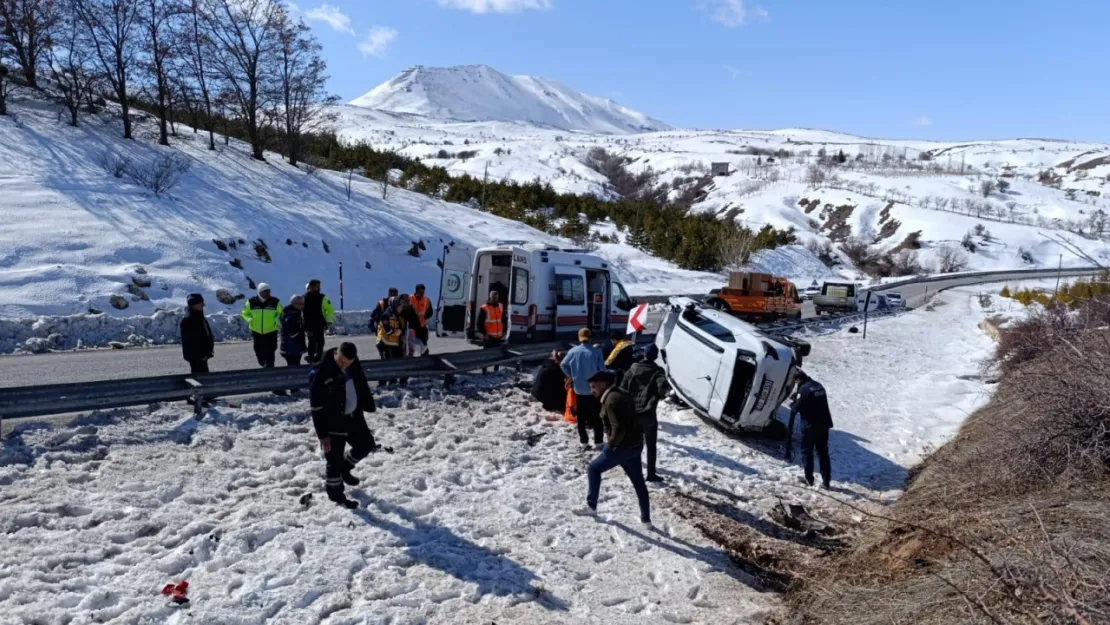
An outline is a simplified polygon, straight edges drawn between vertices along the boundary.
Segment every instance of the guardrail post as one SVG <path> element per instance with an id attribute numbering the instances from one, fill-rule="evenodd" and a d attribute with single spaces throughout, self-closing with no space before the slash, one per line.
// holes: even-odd
<path id="1" fill-rule="evenodd" d="M 203 415 L 204 411 L 203 405 L 204 401 L 202 389 L 202 384 L 193 378 L 187 378 L 186 381 L 193 389 L 194 416 L 198 419 Z"/>

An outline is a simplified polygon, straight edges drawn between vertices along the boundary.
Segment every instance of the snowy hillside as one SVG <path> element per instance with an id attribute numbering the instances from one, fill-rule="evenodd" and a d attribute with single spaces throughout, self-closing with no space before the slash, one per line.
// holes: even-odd
<path id="1" fill-rule="evenodd" d="M 486 246 L 500 239 L 520 239 L 571 245 L 520 224 L 466 207 L 393 188 L 385 201 L 380 184 L 354 175 L 348 200 L 346 176 L 322 169 L 313 176 L 287 165 L 279 155 L 269 154 L 266 163 L 250 160 L 248 147 L 235 141 L 210 153 L 205 138 L 180 125 L 168 148 L 156 146 L 154 123 L 139 119 L 134 142 L 119 139 L 118 117 L 86 117 L 80 128 L 71 128 L 58 118 L 57 106 L 19 97 L 11 108 L 14 117 L 0 117 L 0 317 L 83 313 L 91 309 L 119 315 L 152 314 L 157 308 L 182 306 L 188 292 L 203 292 L 212 312 L 240 310 L 242 303 L 228 298 L 252 295 L 251 284 L 267 281 L 284 302 L 314 276 L 323 280 L 325 290 L 339 307 L 338 267 L 343 263 L 346 309 L 367 309 L 393 285 L 409 291 L 417 282 L 427 283 L 430 297 L 437 298 L 440 273 L 436 263 L 445 245 Z M 624 246 L 614 246 L 603 253 L 637 260 L 623 265 L 632 294 L 703 290 L 719 284 L 719 276 L 682 270 Z M 188 169 L 174 189 L 160 197 L 134 183 L 127 174 L 113 175 L 111 165 L 129 162 L 134 169 L 168 157 Z M 217 292 L 223 290 L 228 304 L 217 303 Z"/>
<path id="2" fill-rule="evenodd" d="M 526 76 L 507 76 L 488 66 L 460 66 L 444 68 L 417 66 L 407 70 L 349 103 L 354 106 L 397 113 L 418 115 L 441 120 L 468 121 L 520 121 L 560 129 L 605 134 L 638 132 L 668 129 L 667 125 L 607 99 L 582 94 L 553 80 Z"/>
<path id="3" fill-rule="evenodd" d="M 1102 240 L 1110 231 L 1106 214 L 1110 212 L 1110 145 L 1035 139 L 957 143 L 872 139 L 819 130 L 731 131 L 673 130 L 618 136 L 572 133 L 512 121 L 446 122 L 340 107 L 335 128 L 347 142 L 365 141 L 445 168 L 453 175 L 483 176 L 524 182 L 539 179 L 561 192 L 615 195 L 606 178 L 588 165 L 590 152 L 598 147 L 623 158 L 629 171 L 653 170 L 659 184 L 673 185 L 672 198 L 687 190 L 698 194 L 692 209 L 755 226 L 793 227 L 804 243 L 840 246 L 851 237 L 864 238 L 875 255 L 891 252 L 916 235 L 927 270 L 941 248 L 956 246 L 971 232 L 975 251 L 967 250 L 967 269 L 1021 268 L 1056 265 L 1062 253 L 1065 265 L 1086 263 L 1051 239 L 1062 236 L 1089 255 L 1103 258 L 1108 248 Z M 727 163 L 729 175 L 710 177 L 712 163 Z M 811 180 L 810 170 L 820 163 L 822 180 Z M 984 197 L 983 182 L 994 186 Z"/>

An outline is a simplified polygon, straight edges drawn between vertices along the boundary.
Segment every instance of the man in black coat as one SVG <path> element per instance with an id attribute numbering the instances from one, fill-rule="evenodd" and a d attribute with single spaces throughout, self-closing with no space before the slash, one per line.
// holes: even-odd
<path id="1" fill-rule="evenodd" d="M 326 460 L 326 492 L 331 501 L 348 508 L 358 508 L 358 503 L 345 497 L 344 485 L 358 486 L 360 480 L 350 473 L 356 464 L 377 448 L 373 435 L 369 429 L 364 414 L 377 411 L 374 400 L 357 355 L 357 348 L 353 343 L 345 342 L 338 347 L 328 350 L 310 374 L 310 402 L 314 427 Z"/>
<path id="2" fill-rule="evenodd" d="M 814 452 L 815 448 L 820 462 L 824 488 L 830 488 L 831 480 L 831 468 L 828 449 L 829 431 L 834 427 L 824 387 L 816 381 L 811 379 L 805 372 L 799 370 L 795 378 L 799 386 L 796 398 L 792 405 L 788 426 L 788 437 L 785 455 L 786 460 L 792 459 L 792 444 L 795 416 L 800 414 L 802 421 L 802 447 L 806 482 L 812 487 L 814 484 Z"/>
<path id="3" fill-rule="evenodd" d="M 560 366 L 564 356 L 563 352 L 554 351 L 549 361 L 538 367 L 535 374 L 531 391 L 531 396 L 540 402 L 544 409 L 552 412 L 563 413 L 566 408 L 567 389 L 566 384 L 566 377 Z"/>
<path id="4" fill-rule="evenodd" d="M 647 455 L 647 482 L 662 482 L 662 478 L 657 475 L 656 464 L 658 429 L 657 408 L 659 401 L 665 397 L 670 388 L 664 371 L 656 362 L 659 351 L 657 346 L 653 344 L 647 348 L 644 359 L 634 363 L 624 377 L 621 383 L 622 388 L 632 397 L 644 436 Z"/>
<path id="5" fill-rule="evenodd" d="M 212 331 L 204 313 L 204 300 L 201 294 L 193 293 L 187 297 L 188 313 L 180 323 L 181 344 L 184 359 L 190 364 L 190 374 L 209 373 L 208 360 L 214 356 L 214 339 Z"/>
<path id="6" fill-rule="evenodd" d="M 307 283 L 304 298 L 304 309 L 303 314 L 307 347 L 306 358 L 309 363 L 314 363 L 319 361 L 324 351 L 326 331 L 334 321 L 334 308 L 328 297 L 321 292 L 321 282 L 317 279 L 312 279 Z"/>

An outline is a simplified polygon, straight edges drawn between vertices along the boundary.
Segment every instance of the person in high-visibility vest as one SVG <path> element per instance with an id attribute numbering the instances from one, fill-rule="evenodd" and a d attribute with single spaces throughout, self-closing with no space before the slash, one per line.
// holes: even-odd
<path id="1" fill-rule="evenodd" d="M 258 363 L 265 368 L 274 368 L 280 327 L 279 319 L 282 311 L 282 307 L 279 300 L 271 295 L 271 289 L 269 285 L 261 282 L 258 286 L 258 295 L 248 300 L 241 314 L 242 318 L 247 321 L 249 329 L 252 335 L 254 350 Z"/>
<path id="2" fill-rule="evenodd" d="M 399 296 L 390 299 L 386 307 L 386 311 L 381 316 L 378 323 L 377 338 L 377 346 L 383 360 L 390 360 L 403 358 L 405 349 L 404 342 L 405 338 L 404 303 Z M 384 380 L 381 385 L 391 384 L 395 380 Z"/>
<path id="3" fill-rule="evenodd" d="M 425 285 L 421 284 L 417 284 L 413 293 L 410 298 L 410 304 L 419 322 L 416 327 L 411 328 L 416 338 L 422 342 L 426 348 L 429 342 L 429 336 L 428 321 L 433 315 L 433 307 L 430 302 L 430 300 L 425 294 Z"/>
<path id="4" fill-rule="evenodd" d="M 499 303 L 499 292 L 490 290 L 487 303 L 480 307 L 477 319 L 476 330 L 482 340 L 483 348 L 488 349 L 499 348 L 504 340 L 508 326 L 507 309 Z M 495 366 L 493 371 L 499 371 L 499 366 Z"/>

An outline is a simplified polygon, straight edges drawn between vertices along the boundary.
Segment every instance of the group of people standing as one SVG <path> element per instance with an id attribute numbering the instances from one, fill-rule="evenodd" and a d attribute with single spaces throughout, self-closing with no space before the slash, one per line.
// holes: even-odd
<path id="1" fill-rule="evenodd" d="M 550 361 L 536 371 L 532 394 L 547 410 L 564 413 L 568 419 L 576 421 L 579 441 L 584 450 L 601 452 L 589 465 L 586 506 L 575 510 L 578 515 L 596 515 L 602 474 L 619 466 L 630 480 L 637 495 L 642 525 L 651 526 L 649 497 L 646 482 L 662 482 L 656 468 L 658 428 L 657 412 L 658 402 L 670 391 L 664 372 L 656 363 L 658 348 L 651 344 L 639 361 L 635 357 L 634 342 L 621 332 L 614 333 L 609 347 L 592 343 L 592 331 L 584 328 L 578 332 L 578 344 L 565 353 L 554 352 Z M 642 463 L 645 447 L 647 452 L 647 475 L 645 479 Z"/>
<path id="2" fill-rule="evenodd" d="M 327 296 L 322 293 L 320 280 L 314 279 L 308 282 L 304 294 L 294 294 L 285 308 L 273 294 L 269 284 L 259 283 L 256 295 L 248 300 L 241 313 L 251 334 L 255 356 L 261 368 L 275 367 L 276 354 L 280 353 L 288 366 L 319 362 L 323 356 L 326 332 L 334 322 L 334 308 Z M 214 356 L 214 336 L 204 312 L 205 303 L 202 294 L 194 293 L 187 297 L 187 314 L 180 324 L 183 357 L 190 365 L 190 372 L 196 374 L 209 372 L 209 362 Z"/>

